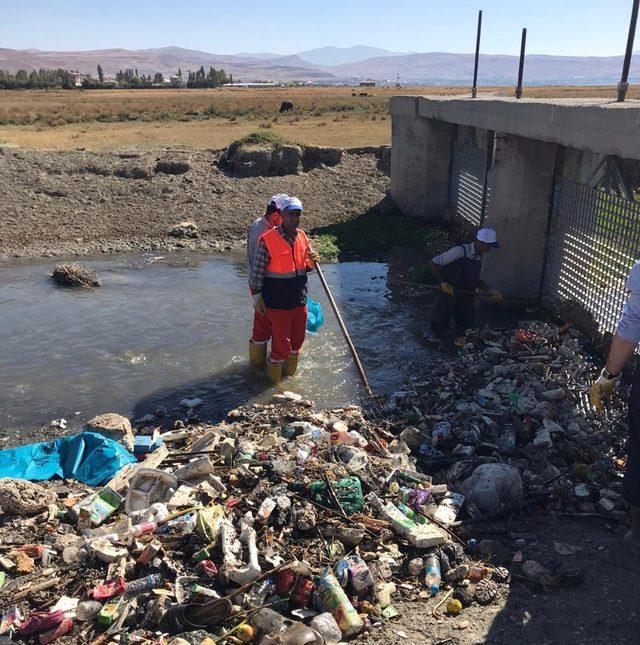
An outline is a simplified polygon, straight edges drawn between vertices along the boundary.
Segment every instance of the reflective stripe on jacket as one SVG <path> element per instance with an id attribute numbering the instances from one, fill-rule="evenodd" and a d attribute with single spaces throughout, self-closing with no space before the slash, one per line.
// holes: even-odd
<path id="1" fill-rule="evenodd" d="M 303 230 L 299 229 L 293 246 L 284 238 L 277 229 L 273 229 L 263 234 L 261 238 L 265 243 L 270 259 L 266 267 L 262 296 L 267 307 L 275 309 L 293 309 L 307 304 L 307 269 L 313 267 L 309 260 L 310 246 L 309 241 Z"/>

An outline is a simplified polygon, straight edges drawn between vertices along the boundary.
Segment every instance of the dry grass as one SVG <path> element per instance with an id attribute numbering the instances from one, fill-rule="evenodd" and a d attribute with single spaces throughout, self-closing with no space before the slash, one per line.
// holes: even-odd
<path id="1" fill-rule="evenodd" d="M 32 126 L 6 126 L 0 128 L 0 142 L 24 147 L 60 149 L 85 148 L 92 150 L 127 146 L 163 146 L 176 145 L 197 148 L 223 148 L 233 141 L 256 130 L 255 122 L 246 121 L 232 122 L 221 119 L 186 122 L 110 123 L 73 124 L 59 127 L 38 130 Z M 390 120 L 373 122 L 349 119 L 323 127 L 321 118 L 305 118 L 297 122 L 280 121 L 268 129 L 288 140 L 308 144 L 350 147 L 389 144 L 391 137 Z"/>
<path id="2" fill-rule="evenodd" d="M 378 145 L 390 142 L 391 134 L 388 101 L 396 93 L 442 95 L 468 94 L 468 87 L 365 88 L 368 97 L 354 96 L 361 88 L 340 88 L 209 89 L 197 90 L 172 89 L 150 90 L 38 91 L 0 91 L 0 142 L 39 148 L 65 148 L 84 147 L 91 149 L 129 145 L 185 145 L 200 148 L 220 148 L 233 140 L 259 128 L 276 133 L 288 139 L 304 143 L 345 146 Z M 532 87 L 524 90 L 527 97 L 589 97 L 614 98 L 614 87 Z M 292 100 L 296 110 L 285 115 L 277 114 L 282 100 Z M 511 88 L 482 88 L 481 92 L 512 96 Z M 640 88 L 633 87 L 628 98 L 640 98 Z"/>

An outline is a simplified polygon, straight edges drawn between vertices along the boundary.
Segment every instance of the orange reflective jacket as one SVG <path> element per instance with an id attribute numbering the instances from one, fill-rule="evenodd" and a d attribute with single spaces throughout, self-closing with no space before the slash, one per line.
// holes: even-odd
<path id="1" fill-rule="evenodd" d="M 283 237 L 277 227 L 263 234 L 261 238 L 265 243 L 270 259 L 266 267 L 262 295 L 267 307 L 275 309 L 291 309 L 306 305 L 307 297 L 307 269 L 314 267 L 309 259 L 310 247 L 309 241 L 303 230 L 299 229 L 293 246 Z"/>

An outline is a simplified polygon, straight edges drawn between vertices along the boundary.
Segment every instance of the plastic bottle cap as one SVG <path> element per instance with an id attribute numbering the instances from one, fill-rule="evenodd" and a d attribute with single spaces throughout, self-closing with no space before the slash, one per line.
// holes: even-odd
<path id="1" fill-rule="evenodd" d="M 433 583 L 430 587 L 430 591 L 432 595 L 433 596 L 437 595 L 437 594 L 439 591 L 439 586 L 434 584 Z"/>

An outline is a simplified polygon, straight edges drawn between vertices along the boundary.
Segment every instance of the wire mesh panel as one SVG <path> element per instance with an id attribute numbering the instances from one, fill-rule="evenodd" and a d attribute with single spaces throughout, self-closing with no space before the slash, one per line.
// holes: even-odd
<path id="1" fill-rule="evenodd" d="M 563 180 L 556 185 L 548 244 L 542 294 L 545 304 L 552 306 L 560 299 L 578 302 L 591 314 L 601 333 L 614 330 L 627 294 L 625 286 L 627 274 L 640 254 L 640 204 L 570 180 Z"/>
<path id="2" fill-rule="evenodd" d="M 450 187 L 450 201 L 454 222 L 472 227 L 478 227 L 482 224 L 483 214 L 483 204 L 486 176 L 486 151 L 459 141 L 455 141 L 454 145 Z"/>

